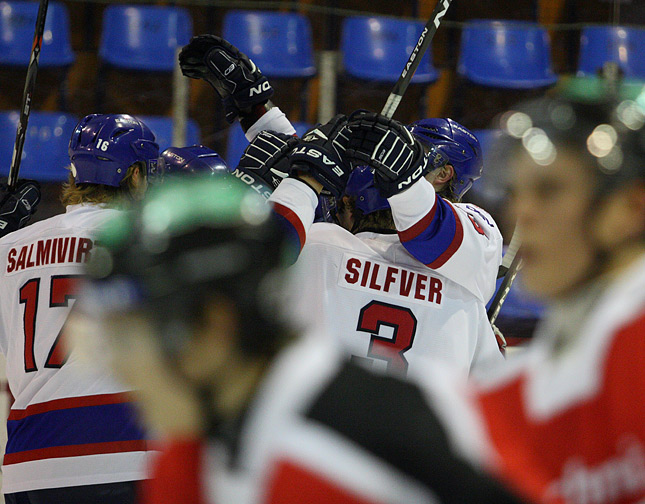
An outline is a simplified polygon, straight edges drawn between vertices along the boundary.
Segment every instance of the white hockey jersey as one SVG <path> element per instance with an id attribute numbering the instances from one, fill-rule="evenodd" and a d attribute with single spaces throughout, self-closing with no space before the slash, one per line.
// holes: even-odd
<path id="1" fill-rule="evenodd" d="M 590 299 L 587 288 L 584 302 L 561 307 L 562 313 L 551 313 L 539 327 L 533 342 L 525 352 L 509 362 L 504 370 L 481 385 L 479 400 L 490 437 L 498 453 L 499 474 L 534 502 L 578 504 L 633 504 L 645 502 L 645 362 L 645 257 L 642 258 L 598 296 Z M 577 326 L 569 323 L 582 305 L 584 314 Z"/>
<path id="2" fill-rule="evenodd" d="M 336 224 L 312 223 L 317 202 L 316 195 L 308 186 L 294 179 L 285 179 L 271 197 L 275 211 L 285 219 L 303 248 L 293 272 L 290 306 L 298 322 L 321 327 L 340 341 L 356 359 L 367 359 L 394 372 L 407 372 L 409 367 L 426 366 L 425 359 L 431 357 L 448 363 L 467 373 L 475 366 L 485 367 L 497 364 L 503 360 L 486 315 L 485 304 L 494 291 L 496 274 L 501 260 L 502 239 L 493 219 L 480 209 L 469 205 L 453 205 L 435 195 L 432 185 L 423 179 L 404 192 L 389 199 L 397 228 L 404 231 L 391 234 L 364 232 L 354 235 Z"/>
<path id="3" fill-rule="evenodd" d="M 83 265 L 91 256 L 95 230 L 117 211 L 97 205 L 68 206 L 66 212 L 9 234 L 0 240 L 0 350 L 7 358 L 7 378 L 14 399 L 7 423 L 8 438 L 3 468 L 3 493 L 49 488 L 139 480 L 143 478 L 146 455 L 146 442 L 144 433 L 137 422 L 125 387 L 103 371 L 91 369 L 77 359 L 74 351 L 69 355 L 59 336 L 77 294 L 79 276 L 83 274 Z"/>

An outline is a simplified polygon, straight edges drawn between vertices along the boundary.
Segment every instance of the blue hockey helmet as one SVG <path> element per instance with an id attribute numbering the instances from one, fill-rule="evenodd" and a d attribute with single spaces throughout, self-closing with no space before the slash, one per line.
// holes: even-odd
<path id="1" fill-rule="evenodd" d="M 129 167 L 137 162 L 143 162 L 146 167 L 146 175 L 156 172 L 159 149 L 152 131 L 142 122 L 134 117 L 124 114 L 91 114 L 84 117 L 76 126 L 71 137 L 68 150 L 71 163 L 71 170 L 77 184 L 84 183 L 101 184 L 118 187 L 126 175 Z"/>
<path id="2" fill-rule="evenodd" d="M 429 118 L 412 123 L 409 127 L 414 136 L 425 146 L 433 146 L 445 157 L 454 168 L 455 172 L 453 187 L 455 195 L 460 199 L 470 188 L 475 180 L 481 177 L 483 168 L 483 161 L 481 147 L 479 141 L 469 130 L 450 118 Z"/>
<path id="3" fill-rule="evenodd" d="M 227 164 L 221 156 L 214 151 L 202 145 L 195 145 L 186 147 L 171 147 L 163 151 L 159 158 L 159 171 L 162 176 L 173 176 L 179 174 L 209 174 L 214 175 L 228 173 L 229 171 Z"/>
<path id="4" fill-rule="evenodd" d="M 379 210 L 389 209 L 390 206 L 386 198 L 382 197 L 374 182 L 374 176 L 369 166 L 357 166 L 350 174 L 345 190 L 345 195 L 355 197 L 355 206 L 366 215 Z"/>

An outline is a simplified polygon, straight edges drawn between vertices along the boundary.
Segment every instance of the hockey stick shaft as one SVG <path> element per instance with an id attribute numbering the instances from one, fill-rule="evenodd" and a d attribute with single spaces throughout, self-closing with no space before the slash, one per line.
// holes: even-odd
<path id="1" fill-rule="evenodd" d="M 513 282 L 521 266 L 522 261 L 520 255 L 515 255 L 494 298 L 487 312 L 487 315 L 491 324 L 493 324 L 497 318 L 503 304 L 507 297 Z"/>
<path id="2" fill-rule="evenodd" d="M 498 278 L 504 277 L 504 278 L 487 312 L 489 321 L 493 324 L 498 315 L 514 281 L 518 271 L 521 266 L 521 260 L 517 254 L 521 245 L 521 230 L 517 224 L 510 242 L 499 269 Z"/>
<path id="3" fill-rule="evenodd" d="M 513 233 L 511 240 L 503 257 L 502 262 L 500 266 L 497 279 L 505 276 L 511 265 L 518 251 L 521 244 L 521 238 L 519 229 L 516 225 L 516 228 Z"/>
<path id="4" fill-rule="evenodd" d="M 405 66 L 400 76 L 394 86 L 380 114 L 392 118 L 402 98 L 406 91 L 415 72 L 418 67 L 423 56 L 430 45 L 440 23 L 452 1 L 453 0 L 439 0 L 433 11 L 429 20 L 424 27 L 416 45 L 411 53 Z"/>
<path id="5" fill-rule="evenodd" d="M 15 189 L 17 183 L 20 165 L 31 107 L 42 44 L 45 21 L 48 5 L 48 0 L 40 0 L 37 16 L 33 43 L 22 100 L 19 122 L 16 135 L 11 165 L 8 177 L 8 186 L 10 190 Z"/>

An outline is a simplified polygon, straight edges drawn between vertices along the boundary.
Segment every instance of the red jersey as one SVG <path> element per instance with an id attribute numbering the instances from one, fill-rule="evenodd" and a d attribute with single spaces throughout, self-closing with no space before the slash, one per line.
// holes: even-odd
<path id="1" fill-rule="evenodd" d="M 581 504 L 621 504 L 645 502 L 645 406 L 642 399 L 645 395 L 645 259 L 641 259 L 626 274 L 596 295 L 586 293 L 582 302 L 573 303 L 548 317 L 539 329 L 533 346 L 499 376 L 482 387 L 479 398 L 489 434 L 500 456 L 501 475 L 535 502 Z M 558 318 L 570 321 L 581 305 L 584 313 L 575 329 L 558 322 Z"/>

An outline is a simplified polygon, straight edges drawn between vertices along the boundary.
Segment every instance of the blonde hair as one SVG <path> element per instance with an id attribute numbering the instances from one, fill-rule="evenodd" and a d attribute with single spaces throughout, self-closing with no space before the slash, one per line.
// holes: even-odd
<path id="1" fill-rule="evenodd" d="M 146 174 L 145 164 L 141 162 L 136 162 L 129 167 L 125 176 L 118 187 L 101 184 L 84 183 L 76 184 L 74 175 L 70 172 L 67 182 L 63 183 L 60 200 L 64 206 L 87 203 L 92 204 L 99 204 L 103 203 L 118 206 L 123 200 L 130 199 L 134 186 L 133 181 L 135 169 L 139 168 L 140 173 Z"/>

